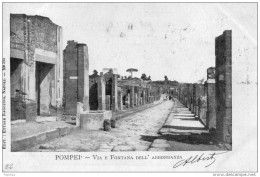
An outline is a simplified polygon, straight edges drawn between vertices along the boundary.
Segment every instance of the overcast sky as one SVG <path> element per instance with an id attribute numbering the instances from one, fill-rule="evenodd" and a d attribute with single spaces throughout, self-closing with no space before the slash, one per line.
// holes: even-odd
<path id="1" fill-rule="evenodd" d="M 155 3 L 143 4 L 125 3 L 121 4 L 115 3 L 70 4 L 66 3 L 50 3 L 42 4 L 38 3 L 28 4 L 27 3 L 17 4 L 4 4 L 4 24 L 8 22 L 10 13 L 23 13 L 29 15 L 39 15 L 48 17 L 55 23 L 63 28 L 63 50 L 66 46 L 67 40 L 74 40 L 80 43 L 86 43 L 89 49 L 90 67 L 90 75 L 95 68 L 99 73 L 104 68 L 117 68 L 120 75 L 130 75 L 124 71 L 129 68 L 135 68 L 139 70 L 134 76 L 139 78 L 143 72 L 151 76 L 152 80 L 163 80 L 166 74 L 170 80 L 176 80 L 182 82 L 195 82 L 206 77 L 206 70 L 208 67 L 215 66 L 215 38 L 223 33 L 224 30 L 232 30 L 233 36 L 233 71 L 233 77 L 239 82 L 248 79 L 256 83 L 257 21 L 257 5 L 252 3 L 250 4 L 241 3 L 235 4 L 224 3 L 220 4 L 212 3 L 178 3 L 164 4 Z M 7 29 L 6 25 L 3 27 Z"/>

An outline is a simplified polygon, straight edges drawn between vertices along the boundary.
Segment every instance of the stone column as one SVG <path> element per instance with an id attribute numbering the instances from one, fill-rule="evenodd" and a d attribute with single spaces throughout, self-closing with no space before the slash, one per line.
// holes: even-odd
<path id="1" fill-rule="evenodd" d="M 123 110 L 123 99 L 122 101 L 123 97 L 122 95 L 123 95 L 122 91 L 118 91 L 118 108 L 119 110 Z"/>
<path id="2" fill-rule="evenodd" d="M 134 104 L 137 108 L 138 104 L 138 99 L 137 101 L 138 97 L 137 93 L 134 94 L 135 98 L 134 101 L 135 103 Z"/>
<path id="3" fill-rule="evenodd" d="M 88 113 L 90 109 L 89 104 L 89 64 L 88 49 L 86 44 L 78 44 L 78 60 L 79 60 L 83 59 L 84 63 L 83 65 L 84 65 L 84 88 L 83 105 L 83 113 Z"/>
<path id="4" fill-rule="evenodd" d="M 112 100 L 111 107 L 113 111 L 117 111 L 118 109 L 118 95 L 117 86 L 118 76 L 115 74 L 113 74 L 112 83 Z"/>
<path id="5" fill-rule="evenodd" d="M 145 99 L 146 101 L 146 93 L 144 88 L 142 92 L 143 95 L 142 100 L 142 104 L 145 105 L 146 103 Z"/>
<path id="6" fill-rule="evenodd" d="M 206 85 L 207 103 L 207 112 L 206 125 L 208 129 L 216 129 L 216 111 L 215 94 L 215 68 L 213 67 L 211 67 L 207 69 L 207 81 Z"/>
<path id="7" fill-rule="evenodd" d="M 110 95 L 106 95 L 105 100 L 106 106 L 106 110 L 111 110 L 111 106 L 110 103 L 111 105 L 110 100 Z"/>
<path id="8" fill-rule="evenodd" d="M 63 58 L 63 36 L 62 27 L 58 26 L 57 29 L 57 37 L 58 35 L 57 42 L 57 68 L 56 72 L 57 76 L 57 87 L 56 91 L 57 101 L 57 107 L 60 108 L 62 107 L 63 89 L 64 85 L 63 84 L 63 75 L 64 77 L 63 71 L 64 71 L 63 67 L 64 63 Z"/>
<path id="9" fill-rule="evenodd" d="M 98 110 L 106 110 L 106 104 L 105 95 L 106 97 L 105 92 L 105 81 L 103 76 L 100 76 L 98 79 L 98 83 L 97 81 L 98 87 Z"/>
<path id="10" fill-rule="evenodd" d="M 223 34 L 216 38 L 215 43 L 216 66 L 216 75 L 215 79 L 216 83 L 216 120 L 216 126 L 217 136 L 220 141 L 227 143 L 231 145 L 232 143 L 232 30 L 225 30 Z"/>
<path id="11" fill-rule="evenodd" d="M 134 106 L 135 95 L 134 92 L 134 86 L 131 86 L 130 89 L 130 107 L 133 108 Z"/>
<path id="12" fill-rule="evenodd" d="M 147 103 L 150 103 L 150 88 L 148 88 L 147 91 Z"/>
<path id="13" fill-rule="evenodd" d="M 126 95 L 126 99 L 125 104 L 127 109 L 128 108 L 129 110 L 130 106 L 130 94 L 128 92 Z"/>
<path id="14" fill-rule="evenodd" d="M 136 105 L 139 106 L 140 104 L 140 102 L 139 97 L 140 99 L 139 92 L 139 87 L 136 87 L 137 91 L 136 96 L 137 94 L 136 98 L 137 96 L 136 101 Z"/>
<path id="15" fill-rule="evenodd" d="M 194 110 L 193 109 L 195 116 L 199 116 L 199 100 L 200 96 L 203 96 L 203 85 L 201 84 L 193 84 L 194 93 L 193 96 Z"/>
<path id="16" fill-rule="evenodd" d="M 138 96 L 139 102 L 139 106 L 142 106 L 142 102 L 141 93 L 141 88 L 139 88 L 138 91 Z"/>
<path id="17" fill-rule="evenodd" d="M 196 113 L 196 103 L 197 105 L 196 96 L 196 84 L 193 84 L 193 94 L 192 103 L 193 101 L 192 114 L 193 112 L 195 116 Z"/>

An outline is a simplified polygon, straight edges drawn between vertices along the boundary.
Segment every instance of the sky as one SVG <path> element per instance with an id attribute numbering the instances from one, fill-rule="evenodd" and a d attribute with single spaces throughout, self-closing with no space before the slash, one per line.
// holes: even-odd
<path id="1" fill-rule="evenodd" d="M 3 6 L 4 24 L 8 24 L 9 17 L 10 13 L 21 13 L 29 15 L 39 15 L 48 17 L 56 24 L 63 28 L 63 50 L 68 40 L 74 40 L 78 42 L 87 44 L 89 51 L 90 75 L 95 68 L 99 73 L 104 68 L 117 68 L 119 74 L 123 76 L 131 75 L 125 71 L 129 68 L 135 68 L 139 71 L 133 74 L 134 77 L 141 77 L 142 73 L 150 75 L 152 80 L 163 80 L 166 74 L 169 80 L 176 80 L 180 82 L 196 82 L 202 78 L 206 79 L 206 71 L 208 67 L 215 66 L 215 38 L 223 33 L 224 30 L 232 30 L 232 50 L 233 77 L 236 82 L 245 82 L 243 81 L 257 82 L 256 74 L 257 70 L 257 3 L 73 3 L 5 3 Z M 8 31 L 8 25 L 4 25 L 4 31 Z"/>

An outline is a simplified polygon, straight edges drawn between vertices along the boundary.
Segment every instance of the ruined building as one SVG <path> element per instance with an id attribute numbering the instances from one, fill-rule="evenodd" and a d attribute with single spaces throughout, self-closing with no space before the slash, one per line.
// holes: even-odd
<path id="1" fill-rule="evenodd" d="M 21 119 L 25 119 L 28 121 L 34 121 L 37 115 L 48 115 L 57 114 L 57 110 L 62 107 L 63 87 L 63 66 L 62 43 L 62 28 L 52 22 L 49 18 L 40 16 L 30 16 L 22 14 L 10 14 L 10 68 L 11 91 L 10 89 L 11 97 L 11 108 L 12 120 Z"/>

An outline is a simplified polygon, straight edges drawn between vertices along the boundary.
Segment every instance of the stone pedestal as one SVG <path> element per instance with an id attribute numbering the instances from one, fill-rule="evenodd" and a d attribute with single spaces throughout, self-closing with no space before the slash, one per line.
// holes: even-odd
<path id="1" fill-rule="evenodd" d="M 106 119 L 110 120 L 112 117 L 112 111 L 89 111 L 91 112 L 87 113 L 80 114 L 80 127 L 81 129 L 92 130 L 98 130 L 103 129 L 103 123 L 105 119 Z"/>

